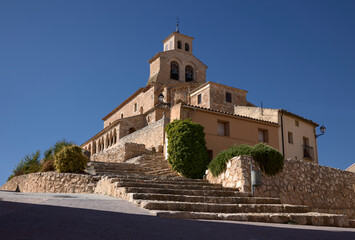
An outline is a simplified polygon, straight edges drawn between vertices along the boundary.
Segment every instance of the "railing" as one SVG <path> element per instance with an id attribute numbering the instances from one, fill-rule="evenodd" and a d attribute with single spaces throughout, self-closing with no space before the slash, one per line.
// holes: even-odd
<path id="1" fill-rule="evenodd" d="M 311 147 L 307 145 L 303 145 L 303 157 L 307 159 L 313 160 L 314 158 L 314 152 L 313 147 Z"/>

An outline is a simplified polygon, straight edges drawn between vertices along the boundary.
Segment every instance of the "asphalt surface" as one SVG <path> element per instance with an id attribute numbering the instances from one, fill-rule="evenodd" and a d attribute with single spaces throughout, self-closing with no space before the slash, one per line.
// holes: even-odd
<path id="1" fill-rule="evenodd" d="M 102 195 L 78 194 L 52 194 L 18 193 L 0 191 L 0 240 L 23 239 L 104 239 L 200 239 L 206 240 L 211 239 L 246 239 L 250 240 L 275 239 L 330 239 L 334 240 L 355 239 L 355 229 L 345 228 L 321 227 L 295 225 L 254 223 L 188 220 L 159 218 L 152 215 L 149 211 L 140 208 L 127 201 Z"/>

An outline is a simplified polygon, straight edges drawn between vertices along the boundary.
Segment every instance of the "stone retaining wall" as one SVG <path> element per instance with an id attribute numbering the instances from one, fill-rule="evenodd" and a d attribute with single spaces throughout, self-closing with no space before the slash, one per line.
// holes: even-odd
<path id="1" fill-rule="evenodd" d="M 35 173 L 18 176 L 13 178 L 2 186 L 0 190 L 16 191 L 25 192 L 48 193 L 93 193 L 96 186 L 96 181 L 90 175 L 76 174 L 67 173 L 45 172 Z"/>
<path id="2" fill-rule="evenodd" d="M 164 133 L 165 133 L 164 129 L 166 125 L 169 121 L 167 118 L 163 117 L 163 118 L 154 123 L 150 124 L 149 125 L 130 134 L 120 139 L 118 143 L 121 144 L 130 142 L 132 143 L 143 144 L 145 145 L 147 149 L 154 147 L 157 149 L 164 144 Z"/>
<path id="3" fill-rule="evenodd" d="M 146 152 L 146 149 L 144 144 L 131 143 L 126 142 L 128 143 L 118 144 L 120 145 L 115 145 L 106 149 L 102 152 L 97 153 L 92 155 L 90 159 L 90 161 L 106 162 L 123 162 L 134 157 L 140 156 Z"/>
<path id="4" fill-rule="evenodd" d="M 285 160 L 284 168 L 282 172 L 276 176 L 271 177 L 263 175 L 263 185 L 255 189 L 255 196 L 272 197 L 280 198 L 283 203 L 306 205 L 313 208 L 314 211 L 345 214 L 352 218 L 355 218 L 355 173 L 309 163 L 304 161 L 290 160 Z M 253 163 L 255 169 L 254 160 L 250 157 L 244 156 L 240 156 L 231 159 L 227 164 L 227 170 L 218 177 L 213 177 L 211 173 L 207 173 L 207 179 L 212 183 L 220 183 L 225 187 L 237 188 L 242 192 L 251 192 L 250 181 L 250 164 Z"/>

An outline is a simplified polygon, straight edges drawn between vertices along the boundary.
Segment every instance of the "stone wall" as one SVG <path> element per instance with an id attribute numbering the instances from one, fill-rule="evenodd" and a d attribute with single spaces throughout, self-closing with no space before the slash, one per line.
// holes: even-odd
<path id="1" fill-rule="evenodd" d="M 284 168 L 282 172 L 276 176 L 271 177 L 263 175 L 263 185 L 255 189 L 255 196 L 272 197 L 276 197 L 281 199 L 282 203 L 306 205 L 313 208 L 314 211 L 345 214 L 352 218 L 355 218 L 355 173 L 353 173 L 302 161 L 290 160 L 285 160 Z M 226 171 L 217 177 L 213 177 L 211 173 L 207 173 L 207 179 L 212 183 L 220 183 L 225 187 L 229 187 L 236 188 L 243 192 L 251 192 L 250 181 L 250 164 L 254 162 L 251 157 L 242 156 L 233 158 L 228 162 Z"/>
<path id="2" fill-rule="evenodd" d="M 96 180 L 89 175 L 67 173 L 45 172 L 40 173 L 35 173 L 18 176 L 13 178 L 2 186 L 0 190 L 27 192 L 48 193 L 93 193 L 96 186 Z"/>
<path id="3" fill-rule="evenodd" d="M 144 144 L 147 149 L 150 148 L 154 147 L 157 149 L 164 144 L 164 137 L 165 131 L 164 129 L 169 120 L 166 118 L 162 118 L 156 122 L 151 124 L 128 135 L 120 139 L 118 143 L 121 144 L 131 142 L 131 143 Z"/>
<path id="4" fill-rule="evenodd" d="M 105 162 L 123 162 L 129 159 L 134 157 L 139 156 L 146 152 L 146 149 L 144 144 L 138 144 L 129 142 L 121 144 L 115 145 L 106 149 L 102 152 L 97 153 L 91 156 L 90 160 L 92 161 Z"/>

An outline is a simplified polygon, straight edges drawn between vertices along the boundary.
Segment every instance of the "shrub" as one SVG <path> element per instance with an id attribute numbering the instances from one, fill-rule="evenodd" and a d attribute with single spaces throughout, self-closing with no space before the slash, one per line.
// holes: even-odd
<path id="1" fill-rule="evenodd" d="M 266 175 L 273 176 L 277 174 L 282 171 L 284 163 L 284 158 L 282 154 L 277 150 L 270 146 L 262 143 L 255 145 L 252 149 L 252 157 L 254 158 L 255 162 L 257 162 L 260 168 Z"/>
<path id="2" fill-rule="evenodd" d="M 54 156 L 64 148 L 64 147 L 69 146 L 75 145 L 75 143 L 71 141 L 68 141 L 64 139 L 57 141 L 55 144 L 45 151 L 44 152 L 44 161 L 51 159 L 54 159 Z"/>
<path id="3" fill-rule="evenodd" d="M 175 120 L 167 125 L 166 129 L 168 141 L 168 161 L 174 170 L 180 173 L 184 176 L 190 178 L 202 178 L 207 168 L 208 162 L 208 158 L 206 144 L 205 139 L 204 128 L 200 124 L 194 123 L 189 119 L 187 120 Z"/>
<path id="4" fill-rule="evenodd" d="M 226 165 L 228 161 L 232 158 L 236 156 L 245 155 L 252 156 L 262 171 L 267 175 L 272 176 L 277 174 L 282 171 L 284 162 L 284 158 L 282 154 L 278 151 L 270 146 L 262 143 L 261 143 L 252 147 L 247 145 L 232 146 L 228 149 L 221 152 L 212 160 L 208 167 L 211 172 L 213 176 L 217 177 L 226 170 Z"/>
<path id="5" fill-rule="evenodd" d="M 240 145 L 238 146 L 234 145 L 228 149 L 221 152 L 211 161 L 208 167 L 208 168 L 211 172 L 213 176 L 218 176 L 223 172 L 226 170 L 226 165 L 228 161 L 232 158 L 236 156 L 246 155 L 251 156 L 252 147 L 247 145 Z"/>
<path id="6" fill-rule="evenodd" d="M 66 146 L 62 148 L 62 150 L 55 154 L 55 159 L 54 163 L 55 167 L 58 171 L 59 172 L 78 173 L 82 173 L 86 166 L 87 160 L 87 159 L 82 153 L 82 149 L 75 145 L 71 145 L 73 146 Z"/>
<path id="7" fill-rule="evenodd" d="M 55 170 L 54 159 L 55 158 L 50 158 L 52 159 L 49 159 L 46 161 L 44 163 L 41 170 L 42 172 L 46 172 L 53 171 Z"/>

